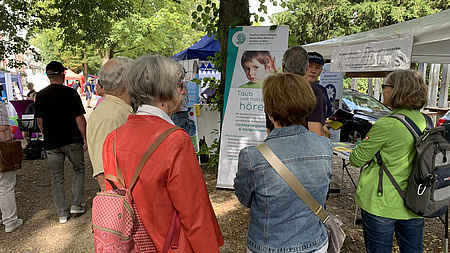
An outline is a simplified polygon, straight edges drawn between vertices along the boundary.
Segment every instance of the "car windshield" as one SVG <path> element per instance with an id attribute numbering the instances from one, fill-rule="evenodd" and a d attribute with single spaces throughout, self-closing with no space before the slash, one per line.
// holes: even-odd
<path id="1" fill-rule="evenodd" d="M 348 92 L 348 93 L 344 92 L 343 96 L 343 100 L 348 108 L 344 108 L 344 109 L 351 110 L 358 110 L 371 112 L 376 111 L 390 111 L 389 109 L 380 102 L 374 98 L 370 96 L 358 93 L 352 93 Z"/>

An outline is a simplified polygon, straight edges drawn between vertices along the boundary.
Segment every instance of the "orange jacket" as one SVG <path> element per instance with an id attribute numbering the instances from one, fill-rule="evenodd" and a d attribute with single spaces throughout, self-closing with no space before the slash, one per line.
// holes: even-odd
<path id="1" fill-rule="evenodd" d="M 203 175 L 196 156 L 191 140 L 184 130 L 176 130 L 165 139 L 152 155 L 143 168 L 132 192 L 134 200 L 145 227 L 159 252 L 162 250 L 174 211 L 177 210 L 182 225 L 178 250 L 170 249 L 169 252 L 220 252 L 219 247 L 224 243 L 214 211 L 211 205 Z M 173 125 L 158 116 L 130 115 L 126 123 L 117 129 L 117 138 L 115 130 L 106 137 L 103 148 L 103 161 L 105 174 L 116 175 L 115 160 L 112 151 L 113 140 L 116 136 L 116 152 L 119 165 L 122 171 L 126 185 L 130 182 L 139 161 L 145 152 L 158 136 Z M 106 191 L 112 188 L 106 181 Z"/>

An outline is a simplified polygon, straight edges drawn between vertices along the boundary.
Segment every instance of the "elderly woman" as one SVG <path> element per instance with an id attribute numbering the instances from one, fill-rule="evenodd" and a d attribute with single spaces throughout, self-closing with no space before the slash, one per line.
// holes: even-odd
<path id="1" fill-rule="evenodd" d="M 247 238 L 247 244 L 248 252 L 262 253 L 267 252 L 326 252 L 328 243 L 326 228 L 321 221 L 269 164 L 255 147 L 251 146 L 241 150 L 239 156 L 238 170 L 234 183 L 235 193 L 241 203 L 251 209 L 251 218 Z M 296 74 L 284 73 L 267 77 L 263 85 L 262 93 L 266 111 L 275 128 L 264 141 L 314 198 L 320 205 L 324 206 L 328 189 L 332 174 L 332 153 L 331 144 L 328 138 L 319 136 L 305 128 L 307 116 L 315 106 L 316 100 L 310 84 L 302 77 Z"/>
<path id="2" fill-rule="evenodd" d="M 179 129 L 169 135 L 154 152 L 143 168 L 133 189 L 132 195 L 145 227 L 159 252 L 162 251 L 174 211 L 178 211 L 181 227 L 178 249 L 169 252 L 219 252 L 219 248 L 224 242 L 213 210 L 209 198 L 202 172 L 200 167 L 191 140 L 185 130 Z M 105 175 L 109 174 L 116 175 L 115 156 L 122 171 L 126 184 L 129 184 L 140 159 L 156 138 L 166 130 L 174 126 L 169 116 L 179 110 L 184 92 L 184 87 L 178 83 L 184 78 L 184 72 L 182 66 L 171 59 L 158 55 L 146 55 L 135 60 L 124 72 L 122 77 L 127 83 L 127 88 L 132 103 L 136 110 L 136 115 L 130 115 L 126 123 L 108 135 L 104 143 L 103 156 Z M 115 139 L 116 154 L 113 154 L 113 143 Z M 111 189 L 110 185 L 106 182 L 106 190 Z"/>
<path id="3" fill-rule="evenodd" d="M 376 161 L 375 155 L 379 150 L 384 163 L 399 185 L 404 190 L 407 186 L 415 154 L 414 139 L 411 133 L 397 118 L 385 117 L 377 120 L 365 138 L 351 153 L 350 162 L 353 166 L 362 167 L 368 160 L 370 165 L 362 171 L 358 184 L 355 200 L 362 209 L 364 239 L 367 252 L 392 252 L 394 230 L 401 252 L 422 252 L 422 235 L 424 220 L 409 210 L 389 179 L 385 175 L 382 183 L 383 193 L 380 197 L 378 193 L 379 166 Z M 403 114 L 410 118 L 423 131 L 426 126 L 426 120 L 419 110 L 427 103 L 427 87 L 420 73 L 414 70 L 399 70 L 388 75 L 385 82 L 382 86 L 383 90 L 384 104 L 393 109 L 392 114 Z"/>

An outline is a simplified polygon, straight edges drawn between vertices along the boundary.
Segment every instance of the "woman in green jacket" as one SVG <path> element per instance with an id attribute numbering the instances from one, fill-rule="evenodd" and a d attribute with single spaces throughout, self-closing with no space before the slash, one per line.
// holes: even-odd
<path id="1" fill-rule="evenodd" d="M 411 133 L 399 120 L 389 117 L 385 117 L 377 120 L 365 138 L 351 153 L 350 164 L 356 167 L 363 167 L 366 163 L 370 165 L 362 171 L 359 180 L 355 199 L 356 203 L 362 208 L 363 228 L 366 251 L 370 253 L 375 252 L 392 252 L 393 238 L 394 231 L 401 252 L 422 252 L 422 243 L 423 219 L 412 212 L 407 208 L 399 194 L 385 174 L 382 182 L 383 194 L 377 195 L 379 173 L 380 167 L 376 161 L 375 154 L 380 151 L 382 160 L 400 186 L 404 191 L 407 186 L 415 154 L 414 139 Z M 388 106 L 393 110 L 392 114 L 402 114 L 412 119 L 417 126 L 422 130 L 426 128 L 426 119 L 419 111 L 427 102 L 427 87 L 420 73 L 414 70 L 399 70 L 388 75 L 385 82 L 382 86 L 383 90 L 384 104 Z"/>

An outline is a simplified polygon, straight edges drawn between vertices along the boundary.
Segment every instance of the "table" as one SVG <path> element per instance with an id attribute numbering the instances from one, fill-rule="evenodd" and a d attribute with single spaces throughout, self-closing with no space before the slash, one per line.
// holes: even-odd
<path id="1" fill-rule="evenodd" d="M 18 118 L 21 119 L 23 114 L 24 114 L 28 105 L 34 102 L 33 100 L 10 100 L 9 102 L 13 105 L 16 111 Z M 14 133 L 14 138 L 19 139 L 23 139 L 23 137 L 21 132 L 18 128 L 15 134 Z"/>
<path id="2" fill-rule="evenodd" d="M 333 142 L 332 145 L 333 150 L 333 154 L 342 159 L 342 164 L 343 162 L 342 168 L 341 181 L 340 188 L 338 189 L 330 189 L 330 193 L 340 193 L 342 189 L 344 175 L 344 171 L 346 171 L 349 177 L 355 188 L 356 190 L 357 186 L 357 185 L 353 179 L 348 169 L 349 164 L 350 166 L 349 158 L 352 151 L 352 150 L 358 145 L 353 143 L 347 142 Z M 357 218 L 359 206 L 355 203 L 355 208 L 354 225 L 361 224 L 362 224 L 362 220 Z"/>

